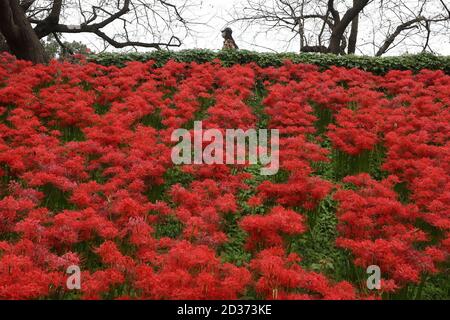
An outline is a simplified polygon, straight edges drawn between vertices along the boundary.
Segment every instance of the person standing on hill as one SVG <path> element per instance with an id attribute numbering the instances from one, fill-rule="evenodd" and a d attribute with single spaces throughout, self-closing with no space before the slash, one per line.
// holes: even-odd
<path id="1" fill-rule="evenodd" d="M 221 31 L 222 32 L 222 36 L 224 39 L 223 50 L 234 50 L 239 49 L 232 36 L 232 29 L 228 27 Z"/>

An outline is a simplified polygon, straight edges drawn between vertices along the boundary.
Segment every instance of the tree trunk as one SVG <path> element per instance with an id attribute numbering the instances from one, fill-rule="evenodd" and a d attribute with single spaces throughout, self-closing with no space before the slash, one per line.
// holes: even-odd
<path id="1" fill-rule="evenodd" d="M 44 63 L 47 61 L 44 49 L 20 5 L 19 0 L 0 0 L 0 31 L 4 37 L 12 54 L 14 54 L 17 58 L 34 62 L 35 63 Z"/>
<path id="2" fill-rule="evenodd" d="M 351 30 L 349 38 L 348 49 L 348 54 L 355 54 L 356 50 L 356 46 L 358 33 L 359 25 L 359 14 L 357 14 L 355 18 L 352 21 Z M 356 0 L 354 0 L 353 5 L 355 5 Z"/>
<path id="3" fill-rule="evenodd" d="M 364 8 L 368 4 L 369 0 L 355 0 L 353 7 L 349 9 L 338 23 L 334 27 L 331 35 L 330 42 L 328 50 L 332 53 L 339 54 L 341 51 L 341 42 L 345 32 L 348 26 L 353 20 Z"/>
<path id="4" fill-rule="evenodd" d="M 301 53 L 304 46 L 304 30 L 302 21 L 299 21 L 299 28 L 300 44 L 300 51 Z"/>
<path id="5" fill-rule="evenodd" d="M 6 40 L 0 32 L 0 53 L 3 52 L 8 52 L 10 51 L 6 42 Z"/>

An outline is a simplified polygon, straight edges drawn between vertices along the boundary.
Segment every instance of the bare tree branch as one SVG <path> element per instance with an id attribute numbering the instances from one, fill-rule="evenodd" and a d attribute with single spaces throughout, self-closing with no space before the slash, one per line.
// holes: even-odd
<path id="1" fill-rule="evenodd" d="M 416 24 L 420 22 L 424 22 L 428 24 L 432 22 L 436 22 L 448 20 L 448 18 L 432 19 L 427 18 L 422 16 L 420 16 L 399 25 L 392 34 L 388 36 L 375 55 L 380 56 L 387 52 L 389 48 L 400 34 L 402 32 L 409 29 L 413 28 L 417 28 Z M 427 44 L 428 46 L 428 42 L 427 40 Z"/>
<path id="2" fill-rule="evenodd" d="M 33 4 L 36 0 L 24 0 L 26 1 L 22 1 L 20 4 L 21 7 L 24 12 L 27 12 L 28 10 Z"/>
<path id="3" fill-rule="evenodd" d="M 29 21 L 35 24 L 34 29 L 39 38 L 55 33 L 93 33 L 108 44 L 117 48 L 132 47 L 139 47 L 159 49 L 163 48 L 178 47 L 182 45 L 181 36 L 175 34 L 172 28 L 172 23 L 176 21 L 185 28 L 186 33 L 190 32 L 189 26 L 190 22 L 183 17 L 183 10 L 186 5 L 176 5 L 167 0 L 116 0 L 117 3 L 98 0 L 96 5 L 86 8 L 85 4 L 80 0 L 76 2 L 83 22 L 78 25 L 72 25 L 60 22 L 66 1 L 60 0 L 53 0 L 51 6 L 39 0 L 32 0 L 35 5 L 30 11 Z M 155 41 L 145 41 L 131 40 L 132 35 L 128 29 L 133 24 L 153 36 Z M 108 35 L 103 29 L 121 20 L 123 32 L 112 37 Z M 168 41 L 160 41 L 161 35 L 167 32 L 172 33 Z M 157 24 L 162 23 L 162 28 Z"/>
<path id="4" fill-rule="evenodd" d="M 68 54 L 72 55 L 75 53 L 62 42 L 57 34 L 58 33 L 53 33 L 53 35 L 56 41 L 63 50 L 65 52 L 70 53 Z"/>
<path id="5" fill-rule="evenodd" d="M 337 54 L 345 54 L 344 49 L 348 46 L 347 53 L 368 52 L 364 48 L 372 46 L 374 55 L 380 50 L 380 54 L 397 47 L 397 43 L 401 44 L 404 51 L 413 46 L 422 50 L 429 49 L 434 37 L 442 37 L 449 33 L 450 15 L 449 7 L 444 0 L 336 0 L 243 0 L 245 4 L 241 7 L 236 8 L 233 18 L 229 23 L 240 23 L 247 30 L 253 25 L 257 33 L 271 33 L 275 40 L 282 38 L 280 41 L 300 39 L 301 52 L 329 52 Z M 428 16 L 426 20 L 409 23 L 408 22 L 422 16 Z"/>

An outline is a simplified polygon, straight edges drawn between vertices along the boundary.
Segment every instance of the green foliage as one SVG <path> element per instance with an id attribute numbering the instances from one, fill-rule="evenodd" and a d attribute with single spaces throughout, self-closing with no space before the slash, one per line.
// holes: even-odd
<path id="1" fill-rule="evenodd" d="M 163 218 L 155 227 L 155 232 L 154 236 L 158 239 L 162 238 L 163 237 L 167 237 L 175 239 L 179 237 L 181 234 L 183 230 L 183 225 L 180 220 L 176 217 L 172 215 L 168 215 Z"/>
<path id="2" fill-rule="evenodd" d="M 145 116 L 141 119 L 140 123 L 144 124 L 143 125 L 152 127 L 158 130 L 160 130 L 167 127 L 162 124 L 163 119 L 161 115 L 160 109 L 156 109 L 154 113 Z"/>
<path id="3" fill-rule="evenodd" d="M 243 266 L 244 264 L 249 262 L 251 258 L 251 254 L 245 250 L 245 245 L 247 234 L 237 225 L 242 217 L 240 213 L 238 214 L 230 214 L 225 217 L 226 221 L 224 225 L 224 231 L 227 235 L 229 240 L 221 246 L 218 250 L 219 255 L 220 255 L 223 262 L 233 263 L 238 266 Z"/>
<path id="4" fill-rule="evenodd" d="M 334 115 L 332 110 L 323 106 L 312 101 L 308 102 L 312 107 L 317 118 L 317 121 L 315 122 L 315 126 L 317 133 L 317 134 L 322 135 L 325 133 L 329 124 L 333 123 L 334 119 Z"/>
<path id="5" fill-rule="evenodd" d="M 135 61 L 144 61 L 154 60 L 157 66 L 164 65 L 167 61 L 172 60 L 180 62 L 192 62 L 203 63 L 212 61 L 216 59 L 220 60 L 222 64 L 228 66 L 236 64 L 240 64 L 255 63 L 262 67 L 275 66 L 273 67 L 281 66 L 285 60 L 290 60 L 296 63 L 305 63 L 318 65 L 322 70 L 334 66 L 338 66 L 350 68 L 357 68 L 379 74 L 384 74 L 391 70 L 407 70 L 418 71 L 422 69 L 441 70 L 450 75 L 450 56 L 438 56 L 427 53 L 415 55 L 406 55 L 391 57 L 375 57 L 350 55 L 340 56 L 332 54 L 298 53 L 260 53 L 246 50 L 230 51 L 215 51 L 203 49 L 193 49 L 195 50 L 169 51 L 155 51 L 144 53 L 129 53 L 125 54 L 109 53 L 105 53 L 94 55 L 89 55 L 88 59 L 99 64 L 108 66 L 112 65 L 123 66 L 128 62 Z"/>
<path id="6" fill-rule="evenodd" d="M 394 189 L 397 193 L 399 197 L 400 203 L 401 201 L 404 205 L 405 204 L 409 203 L 410 199 L 410 190 L 409 190 L 406 182 L 402 182 L 395 185 Z"/>
<path id="7" fill-rule="evenodd" d="M 93 106 L 95 110 L 95 113 L 99 115 L 103 115 L 109 112 L 110 106 L 109 104 L 105 104 L 103 105 L 96 103 L 95 102 Z M 144 125 L 146 125 L 145 122 Z"/>
<path id="8" fill-rule="evenodd" d="M 72 125 L 68 126 L 59 126 L 55 129 L 59 129 L 62 135 L 61 139 L 63 142 L 76 141 L 84 141 L 85 139 L 84 134 L 80 128 L 76 126 Z"/>
<path id="9" fill-rule="evenodd" d="M 450 296 L 450 284 L 448 272 L 446 274 L 445 272 L 441 274 L 431 275 L 423 275 L 421 280 L 419 284 L 410 284 L 406 286 L 400 290 L 394 293 L 386 293 L 383 295 L 383 299 L 394 300 L 448 300 Z"/>
<path id="10" fill-rule="evenodd" d="M 450 277 L 448 273 L 444 273 L 442 274 L 435 275 L 423 279 L 421 285 L 416 289 L 415 294 L 415 299 L 429 300 L 450 300 Z"/>
<path id="11" fill-rule="evenodd" d="M 178 184 L 182 185 L 184 187 L 188 186 L 194 179 L 192 175 L 184 172 L 177 166 L 168 168 L 164 175 L 164 183 L 160 185 L 151 185 L 147 193 L 147 195 L 150 201 L 155 202 L 161 200 L 170 202 L 170 198 L 167 196 L 167 192 L 173 185 Z"/>
<path id="12" fill-rule="evenodd" d="M 63 41 L 64 48 L 58 43 L 53 35 L 49 35 L 42 43 L 45 51 L 47 55 L 50 59 L 63 58 L 68 58 L 72 54 L 89 54 L 90 52 L 89 48 L 84 44 L 82 42 L 74 41 L 71 42 Z"/>
<path id="13" fill-rule="evenodd" d="M 316 209 L 306 212 L 308 228 L 309 230 L 301 236 L 299 240 L 291 242 L 291 250 L 299 254 L 302 258 L 302 265 L 308 269 L 315 271 L 322 272 L 339 279 L 341 274 L 346 271 L 347 266 L 345 266 L 346 257 L 344 251 L 335 246 L 335 240 L 338 235 L 336 228 L 337 220 L 335 213 L 337 205 L 330 195 L 320 203 Z"/>
<path id="14" fill-rule="evenodd" d="M 334 177 L 336 180 L 340 180 L 349 175 L 353 175 L 365 172 L 369 174 L 376 179 L 380 180 L 387 177 L 387 173 L 380 168 L 382 164 L 385 156 L 385 151 L 382 145 L 377 145 L 371 150 L 366 150 L 357 155 L 350 155 L 345 152 L 338 149 L 332 149 L 332 155 L 334 167 Z"/>
<path id="15" fill-rule="evenodd" d="M 43 206 L 53 211 L 53 212 L 57 212 L 68 209 L 72 209 L 73 205 L 68 202 L 69 195 L 68 194 L 52 184 L 47 184 L 41 187 L 40 186 L 40 191 L 44 193 L 45 197 L 43 201 Z"/>

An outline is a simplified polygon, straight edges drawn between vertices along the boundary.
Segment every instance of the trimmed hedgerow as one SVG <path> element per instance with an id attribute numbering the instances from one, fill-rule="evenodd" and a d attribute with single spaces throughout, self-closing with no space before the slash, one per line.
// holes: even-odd
<path id="1" fill-rule="evenodd" d="M 108 66 L 112 65 L 123 66 L 128 62 L 133 61 L 145 61 L 154 60 L 158 66 L 164 65 L 167 61 L 172 60 L 180 62 L 192 62 L 203 63 L 218 59 L 226 66 L 237 64 L 255 63 L 262 67 L 272 66 L 277 67 L 282 65 L 284 60 L 290 60 L 296 63 L 307 63 L 317 65 L 325 69 L 331 66 L 340 66 L 350 68 L 357 68 L 379 74 L 383 74 L 391 70 L 409 70 L 418 71 L 422 69 L 438 70 L 442 70 L 450 75 L 450 56 L 438 56 L 426 53 L 415 55 L 406 55 L 391 57 L 374 57 L 349 55 L 341 56 L 330 54 L 325 54 L 303 53 L 299 54 L 293 53 L 262 53 L 244 50 L 232 51 L 216 51 L 201 49 L 195 49 L 193 50 L 171 51 L 155 51 L 144 53 L 128 53 L 124 54 L 114 53 L 104 53 L 96 55 L 91 55 L 87 58 L 93 62 Z"/>

